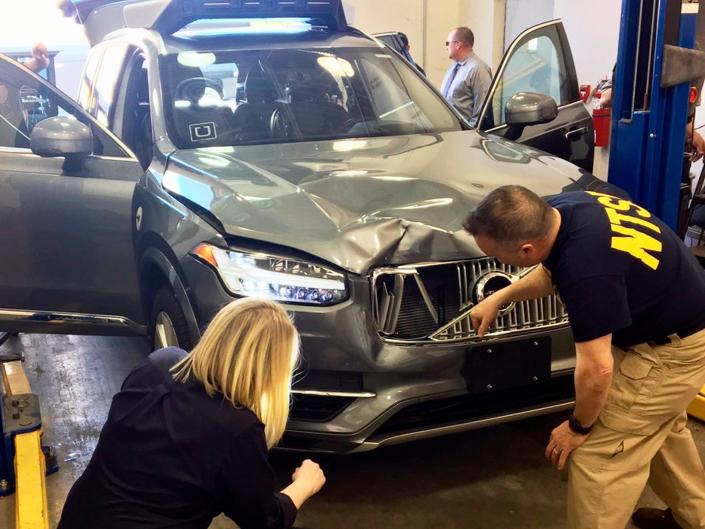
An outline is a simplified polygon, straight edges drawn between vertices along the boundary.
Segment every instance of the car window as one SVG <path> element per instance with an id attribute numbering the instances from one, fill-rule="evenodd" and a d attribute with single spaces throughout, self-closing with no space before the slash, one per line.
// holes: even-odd
<path id="1" fill-rule="evenodd" d="M 432 129 L 434 125 L 426 114 L 421 111 L 418 104 L 411 99 L 411 95 L 398 71 L 394 67 L 391 61 L 391 56 L 376 53 L 375 58 L 383 58 L 379 61 L 371 61 L 366 58 L 360 59 L 360 67 L 366 78 L 366 83 L 369 87 L 374 107 L 375 114 L 380 121 L 416 123 L 426 129 Z"/>
<path id="2" fill-rule="evenodd" d="M 108 134 L 97 126 L 66 98 L 61 96 L 53 89 L 25 71 L 12 62 L 0 60 L 0 148 L 10 148 L 29 149 L 32 130 L 42 120 L 57 116 L 70 116 L 92 127 L 94 139 L 94 154 L 121 157 L 130 156 Z"/>
<path id="3" fill-rule="evenodd" d="M 127 45 L 111 45 L 105 51 L 93 87 L 93 95 L 91 109 L 88 111 L 95 117 L 98 122 L 107 127 L 110 128 L 112 124 L 112 120 L 115 108 L 115 95 L 121 79 L 125 64 L 126 56 L 128 49 Z"/>
<path id="4" fill-rule="evenodd" d="M 55 82 L 55 73 L 54 54 L 49 54 L 49 65 L 36 73 L 41 77 L 46 80 L 53 83 Z M 27 55 L 12 56 L 16 61 L 24 65 L 32 59 L 32 54 L 25 54 Z"/>
<path id="5" fill-rule="evenodd" d="M 459 120 L 436 93 L 420 78 L 418 73 L 396 55 L 380 48 L 343 48 L 339 49 L 288 49 L 199 52 L 183 52 L 162 57 L 165 110 L 170 136 L 178 147 L 222 146 L 264 143 L 441 132 L 462 129 Z"/>
<path id="6" fill-rule="evenodd" d="M 103 48 L 95 48 L 90 53 L 83 71 L 79 88 L 77 101 L 86 111 L 91 112 L 93 105 L 93 86 L 98 68 L 103 52 Z"/>
<path id="7" fill-rule="evenodd" d="M 571 94 L 565 73 L 566 69 L 556 44 L 557 40 L 548 35 L 541 35 L 525 42 L 516 49 L 508 61 L 492 97 L 492 111 L 495 119 L 494 126 L 499 126 L 505 123 L 505 111 L 507 102 L 518 92 L 532 92 L 544 94 L 552 97 L 559 106 L 571 103 Z"/>
<path id="8" fill-rule="evenodd" d="M 90 55 L 86 64 L 79 92 L 78 100 L 81 106 L 94 117 L 99 123 L 111 129 L 115 108 L 115 94 L 123 76 L 128 50 L 128 46 L 120 44 L 111 44 L 94 50 Z"/>
<path id="9" fill-rule="evenodd" d="M 142 53 L 136 53 L 126 68 L 125 75 L 127 86 L 124 92 L 123 119 L 119 134 L 121 138 L 134 152 L 142 166 L 146 169 L 152 161 L 154 144 L 152 130 L 151 111 L 147 64 Z"/>

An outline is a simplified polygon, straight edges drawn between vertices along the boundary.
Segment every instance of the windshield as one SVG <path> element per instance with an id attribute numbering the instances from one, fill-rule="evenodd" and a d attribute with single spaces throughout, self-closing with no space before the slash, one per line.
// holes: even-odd
<path id="1" fill-rule="evenodd" d="M 201 52 L 189 51 L 165 56 L 162 60 L 166 118 L 172 140 L 178 148 L 240 145 L 441 132 L 461 130 L 461 123 L 442 100 L 420 79 L 418 74 L 400 58 L 379 48 L 290 49 Z"/>

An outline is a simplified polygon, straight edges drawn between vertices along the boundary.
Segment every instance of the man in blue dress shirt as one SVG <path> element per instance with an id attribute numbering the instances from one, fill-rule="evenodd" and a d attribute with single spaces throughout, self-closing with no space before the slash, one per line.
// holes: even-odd
<path id="1" fill-rule="evenodd" d="M 455 62 L 447 72 L 442 85 L 441 91 L 446 100 L 456 108 L 472 127 L 476 127 L 482 105 L 490 87 L 492 76 L 490 67 L 473 52 L 474 36 L 473 32 L 467 27 L 458 27 L 449 34 L 446 44 L 448 50 L 449 58 Z"/>

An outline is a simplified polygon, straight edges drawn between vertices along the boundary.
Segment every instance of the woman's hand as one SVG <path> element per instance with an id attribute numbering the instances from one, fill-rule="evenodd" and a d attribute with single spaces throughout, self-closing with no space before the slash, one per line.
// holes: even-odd
<path id="1" fill-rule="evenodd" d="M 319 465 L 311 460 L 307 459 L 295 470 L 292 476 L 292 484 L 281 492 L 290 497 L 292 501 L 298 509 L 311 497 L 320 491 L 326 481 L 325 475 Z"/>
<path id="2" fill-rule="evenodd" d="M 310 489 L 309 497 L 314 495 L 321 490 L 326 481 L 325 475 L 319 465 L 310 459 L 306 459 L 302 463 L 294 472 L 292 476 L 292 481 L 295 483 L 299 483 L 307 485 Z"/>

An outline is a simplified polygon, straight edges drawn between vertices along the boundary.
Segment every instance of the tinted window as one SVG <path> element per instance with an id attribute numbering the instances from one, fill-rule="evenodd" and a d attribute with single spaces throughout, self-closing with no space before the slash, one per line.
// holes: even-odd
<path id="1" fill-rule="evenodd" d="M 108 128 L 112 125 L 112 120 L 115 107 L 116 92 L 123 74 L 127 50 L 127 46 L 115 45 L 106 49 L 100 64 L 100 68 L 93 87 L 93 100 L 90 112 L 96 119 L 96 120 Z"/>
<path id="2" fill-rule="evenodd" d="M 50 61 L 48 67 L 41 70 L 35 73 L 46 80 L 52 83 L 55 83 L 55 68 L 53 54 L 50 54 Z M 23 55 L 19 56 L 11 54 L 9 56 L 13 57 L 16 61 L 24 65 L 32 59 L 32 55 Z"/>
<path id="3" fill-rule="evenodd" d="M 90 55 L 84 71 L 83 77 L 79 92 L 78 100 L 82 107 L 106 127 L 111 127 L 113 115 L 115 109 L 116 91 L 122 78 L 128 49 L 126 45 L 111 45 L 95 49 Z"/>
<path id="4" fill-rule="evenodd" d="M 11 62 L 0 61 L 0 147 L 29 149 L 31 133 L 37 123 L 49 117 L 62 116 L 72 116 L 92 127 L 94 138 L 94 154 L 122 157 L 128 156 L 123 149 L 102 130 L 80 111 L 48 86 L 19 68 Z"/>
<path id="5" fill-rule="evenodd" d="M 559 106 L 572 102 L 572 93 L 568 81 L 562 54 L 557 44 L 558 39 L 547 35 L 542 35 L 525 42 L 515 49 L 507 63 L 492 98 L 492 109 L 495 120 L 494 126 L 505 124 L 505 112 L 506 104 L 517 92 L 532 92 L 544 94 L 552 97 Z"/>
<path id="6" fill-rule="evenodd" d="M 89 54 L 82 76 L 78 94 L 78 102 L 86 111 L 91 112 L 93 105 L 93 85 L 102 53 L 102 49 L 93 49 L 91 53 Z"/>
<path id="7" fill-rule="evenodd" d="M 440 132 L 462 129 L 459 121 L 446 105 L 420 78 L 417 72 L 396 56 L 379 48 L 351 49 L 292 49 L 203 52 L 185 52 L 163 58 L 163 78 L 165 98 L 165 113 L 174 144 L 182 148 L 218 145 L 222 146 L 261 143 Z"/>

